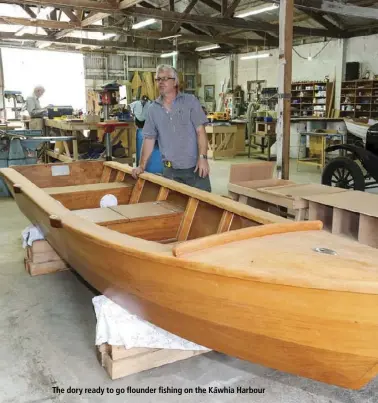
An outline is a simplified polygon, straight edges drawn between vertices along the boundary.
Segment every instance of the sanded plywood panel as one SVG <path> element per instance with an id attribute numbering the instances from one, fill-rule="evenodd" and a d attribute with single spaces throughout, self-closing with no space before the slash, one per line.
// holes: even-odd
<path id="1" fill-rule="evenodd" d="M 37 186 L 41 188 L 49 187 L 68 186 L 72 185 L 96 183 L 99 182 L 103 171 L 103 161 L 92 161 L 88 162 L 75 162 L 75 164 L 39 164 L 31 166 L 30 165 L 24 166 L 17 166 L 11 167 L 23 175 Z M 52 172 L 57 171 L 58 167 L 63 167 L 67 168 L 68 174 L 53 176 Z"/>
<path id="2" fill-rule="evenodd" d="M 217 233 L 218 227 L 222 217 L 223 211 L 222 209 L 216 207 L 206 203 L 200 201 L 195 215 L 193 221 L 188 237 L 188 239 L 193 239 Z"/>

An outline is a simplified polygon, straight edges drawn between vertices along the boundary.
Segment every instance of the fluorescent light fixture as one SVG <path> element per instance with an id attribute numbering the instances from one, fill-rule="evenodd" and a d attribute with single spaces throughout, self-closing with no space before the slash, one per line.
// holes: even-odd
<path id="1" fill-rule="evenodd" d="M 179 53 L 176 51 L 175 51 L 168 53 L 164 53 L 160 55 L 161 58 L 165 58 L 177 55 Z"/>
<path id="2" fill-rule="evenodd" d="M 269 53 L 262 53 L 260 54 L 253 54 L 240 57 L 240 60 L 247 60 L 252 59 L 265 58 L 270 57 L 273 55 Z"/>
<path id="3" fill-rule="evenodd" d="M 194 50 L 197 51 L 205 51 L 209 50 L 216 49 L 220 48 L 220 45 L 218 44 L 214 44 L 210 45 L 206 45 L 201 47 L 198 47 Z"/>
<path id="4" fill-rule="evenodd" d="M 160 38 L 158 39 L 161 40 L 175 38 L 183 36 L 181 35 L 183 34 L 178 34 L 176 35 L 168 36 Z"/>
<path id="5" fill-rule="evenodd" d="M 109 39 L 116 36 L 118 34 L 112 33 L 106 33 L 108 34 L 104 34 L 104 35 L 99 37 L 98 39 L 100 40 L 104 40 Z"/>
<path id="6" fill-rule="evenodd" d="M 265 12 L 274 10 L 280 7 L 279 6 L 278 4 L 272 4 L 272 5 L 248 11 L 241 14 L 234 16 L 237 18 L 242 18 L 258 14 Z"/>
<path id="7" fill-rule="evenodd" d="M 143 21 L 142 21 L 138 23 L 132 25 L 132 29 L 138 29 L 152 24 L 156 22 L 156 19 L 148 19 Z"/>

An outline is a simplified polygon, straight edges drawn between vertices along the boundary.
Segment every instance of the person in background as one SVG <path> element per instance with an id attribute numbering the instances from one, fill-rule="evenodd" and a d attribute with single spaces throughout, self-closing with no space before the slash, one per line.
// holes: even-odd
<path id="1" fill-rule="evenodd" d="M 46 109 L 41 107 L 39 99 L 42 97 L 45 92 L 45 88 L 44 87 L 39 85 L 34 88 L 33 93 L 32 95 L 27 97 L 23 110 L 28 112 L 30 117 L 33 118 L 43 117 L 46 112 Z"/>
<path id="2" fill-rule="evenodd" d="M 134 102 L 130 104 L 130 109 L 133 115 L 134 115 L 134 119 L 135 123 L 138 128 L 143 128 L 147 115 L 148 109 L 151 104 L 151 102 L 148 97 L 144 95 L 145 96 L 142 96 L 141 100 L 134 101 Z"/>
<path id="3" fill-rule="evenodd" d="M 178 88 L 179 84 L 177 71 L 172 66 L 160 64 L 157 68 L 155 80 L 158 84 L 160 97 L 152 103 L 149 109 L 143 131 L 144 138 L 139 166 L 133 169 L 133 175 L 136 179 L 139 174 L 143 173 L 154 148 L 155 141 L 157 140 L 164 165 L 163 176 L 199 189 L 211 192 L 211 185 L 209 175 L 210 170 L 207 158 L 208 141 L 204 126 L 208 121 L 198 99 L 192 95 L 179 92 Z"/>

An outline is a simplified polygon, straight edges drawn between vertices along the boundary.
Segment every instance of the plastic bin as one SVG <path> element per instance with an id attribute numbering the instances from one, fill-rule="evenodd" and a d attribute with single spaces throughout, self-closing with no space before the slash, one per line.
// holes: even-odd
<path id="1" fill-rule="evenodd" d="M 148 163 L 145 170 L 146 172 L 163 174 L 163 164 L 161 154 L 157 142 L 156 142 L 155 146 Z M 136 164 L 139 165 L 141 150 L 143 142 L 143 138 L 142 129 L 137 129 L 136 134 Z"/>

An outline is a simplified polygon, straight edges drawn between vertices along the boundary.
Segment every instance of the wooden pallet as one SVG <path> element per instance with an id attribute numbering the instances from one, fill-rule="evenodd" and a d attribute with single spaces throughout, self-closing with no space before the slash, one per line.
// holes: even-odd
<path id="1" fill-rule="evenodd" d="M 52 273 L 60 271 L 68 270 L 70 268 L 67 264 L 55 251 L 46 240 L 39 240 L 33 242 L 32 246 L 27 246 L 25 253 L 24 263 L 26 271 L 32 276 L 34 276 Z"/>
<path id="2" fill-rule="evenodd" d="M 126 349 L 121 346 L 113 346 L 106 343 L 96 347 L 98 360 L 101 365 L 106 371 L 109 376 L 112 380 L 124 377 L 147 370 L 163 366 L 164 365 L 179 361 L 209 352 L 209 350 L 181 350 L 165 349 L 143 348 L 136 348 Z"/>

